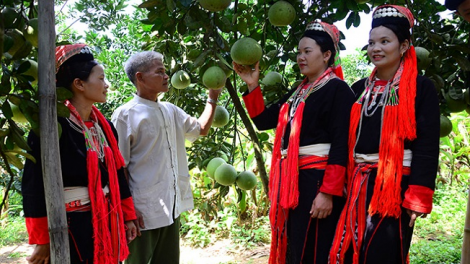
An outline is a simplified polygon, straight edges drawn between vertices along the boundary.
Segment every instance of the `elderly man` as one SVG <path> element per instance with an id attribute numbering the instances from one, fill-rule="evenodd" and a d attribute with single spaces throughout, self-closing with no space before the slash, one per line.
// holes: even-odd
<path id="1" fill-rule="evenodd" d="M 456 13 L 460 15 L 464 19 L 469 22 L 470 22 L 470 0 L 446 0 L 445 3 L 446 8 L 450 10 L 456 11 Z"/>
<path id="2" fill-rule="evenodd" d="M 179 230 L 180 224 L 179 217 L 181 213 L 193 208 L 193 203 L 185 144 L 185 140 L 195 140 L 201 135 L 207 135 L 211 126 L 220 90 L 209 90 L 207 103 L 203 112 L 199 118 L 192 117 L 176 106 L 170 103 L 159 101 L 158 95 L 168 91 L 168 80 L 162 54 L 152 51 L 144 51 L 131 56 L 124 67 L 127 75 L 136 88 L 136 93 L 133 99 L 116 109 L 112 116 L 112 121 L 115 125 L 119 136 L 119 147 L 122 153 L 128 172 L 129 185 L 133 196 L 138 220 L 138 227 L 142 230 L 134 242 L 129 244 L 130 255 L 126 262 L 132 264 L 153 264 L 157 263 L 174 264 L 179 264 Z"/>

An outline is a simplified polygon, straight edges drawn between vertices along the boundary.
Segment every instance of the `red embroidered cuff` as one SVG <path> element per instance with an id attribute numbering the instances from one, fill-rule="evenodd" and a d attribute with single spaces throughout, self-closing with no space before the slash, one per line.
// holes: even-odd
<path id="1" fill-rule="evenodd" d="M 403 207 L 417 212 L 429 214 L 432 210 L 433 195 L 434 191 L 428 187 L 416 185 L 410 185 L 408 189 L 406 190 L 405 194 L 405 198 L 402 205 Z"/>
<path id="2" fill-rule="evenodd" d="M 128 198 L 121 200 L 121 206 L 123 213 L 123 217 L 124 221 L 127 221 L 136 220 L 137 218 L 135 211 L 134 205 L 132 197 L 128 197 Z"/>
<path id="3" fill-rule="evenodd" d="M 31 218 L 33 217 L 26 217 L 25 220 L 27 229 L 29 236 L 29 244 L 48 244 L 49 242 L 48 225 L 47 217 Z"/>
<path id="4" fill-rule="evenodd" d="M 343 196 L 344 185 L 346 176 L 346 167 L 339 165 L 330 164 L 326 166 L 322 184 L 319 190 L 324 193 L 333 195 L 338 196 Z"/>
<path id="5" fill-rule="evenodd" d="M 258 86 L 252 91 L 243 97 L 247 111 L 248 111 L 250 118 L 253 118 L 257 116 L 265 110 L 265 106 L 263 97 L 260 86 Z"/>

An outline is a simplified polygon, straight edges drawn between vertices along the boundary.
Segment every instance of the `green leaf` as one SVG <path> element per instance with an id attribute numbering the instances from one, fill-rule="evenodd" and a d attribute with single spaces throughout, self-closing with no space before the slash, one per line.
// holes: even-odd
<path id="1" fill-rule="evenodd" d="M 70 111 L 67 106 L 66 106 L 62 103 L 57 103 L 57 115 L 60 117 L 66 117 L 66 118 L 70 117 Z"/>
<path id="2" fill-rule="evenodd" d="M 5 101 L 2 106 L 2 112 L 5 117 L 5 118 L 10 119 L 13 117 L 13 112 L 12 112 L 10 104 L 6 101 Z"/>
<path id="3" fill-rule="evenodd" d="M 230 69 L 232 69 L 232 65 L 229 64 L 223 57 L 220 53 L 216 53 L 217 58 Z"/>
<path id="4" fill-rule="evenodd" d="M 159 5 L 161 1 L 159 0 L 150 0 L 145 2 L 144 2 L 139 5 L 138 8 L 148 8 L 155 7 Z"/>
<path id="5" fill-rule="evenodd" d="M 208 54 L 209 54 L 210 50 L 205 50 L 207 51 L 202 52 L 197 58 L 194 62 L 193 66 L 196 68 L 200 66 L 204 63 L 206 59 Z"/>
<path id="6" fill-rule="evenodd" d="M 5 155 L 9 164 L 14 166 L 20 170 L 22 170 L 24 166 L 22 160 L 14 154 L 9 152 L 5 152 Z"/>
<path id="7" fill-rule="evenodd" d="M 242 190 L 241 193 L 241 200 L 240 198 L 238 205 L 239 203 L 239 208 L 241 213 L 244 213 L 245 212 L 247 208 L 246 203 L 246 191 Z"/>
<path id="8" fill-rule="evenodd" d="M 64 100 L 69 99 L 73 97 L 73 93 L 68 89 L 63 87 L 59 87 L 56 89 L 57 99 L 60 102 L 66 101 Z"/>

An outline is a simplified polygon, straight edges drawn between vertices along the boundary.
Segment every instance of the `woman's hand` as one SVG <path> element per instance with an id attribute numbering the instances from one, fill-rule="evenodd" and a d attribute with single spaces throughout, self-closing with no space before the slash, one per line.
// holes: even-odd
<path id="1" fill-rule="evenodd" d="M 409 210 L 411 209 L 406 209 L 409 216 L 410 216 L 410 220 L 409 225 L 411 227 L 413 226 L 415 222 L 418 217 L 425 218 L 427 217 L 427 214 L 415 211 Z"/>
<path id="2" fill-rule="evenodd" d="M 315 198 L 312 204 L 312 206 L 310 212 L 312 218 L 316 218 L 321 219 L 325 218 L 331 214 L 333 206 L 332 196 L 333 195 L 320 192 L 319 192 Z"/>
<path id="3" fill-rule="evenodd" d="M 37 244 L 31 256 L 26 258 L 29 264 L 45 264 L 49 263 L 50 255 L 50 245 L 49 243 L 47 244 Z"/>
<path id="4" fill-rule="evenodd" d="M 258 85 L 259 81 L 259 62 L 257 62 L 254 66 L 254 68 L 249 67 L 251 66 L 237 64 L 236 62 L 233 62 L 233 66 L 235 71 L 240 77 L 247 85 L 250 92 L 255 89 Z"/>
<path id="5" fill-rule="evenodd" d="M 137 235 L 137 228 L 133 220 L 129 221 L 126 221 L 125 224 L 127 228 L 126 229 L 126 235 L 127 241 L 128 243 L 135 239 Z"/>

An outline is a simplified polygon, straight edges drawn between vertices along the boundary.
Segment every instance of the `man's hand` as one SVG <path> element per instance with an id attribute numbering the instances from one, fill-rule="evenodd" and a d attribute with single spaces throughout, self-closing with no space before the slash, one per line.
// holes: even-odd
<path id="1" fill-rule="evenodd" d="M 137 235 L 137 228 L 133 220 L 131 221 L 126 221 L 125 224 L 127 228 L 126 229 L 126 235 L 127 241 L 128 243 L 135 239 Z"/>
<path id="2" fill-rule="evenodd" d="M 135 210 L 137 218 L 136 220 L 133 220 L 134 224 L 136 228 L 137 236 L 141 236 L 141 234 L 140 229 L 145 228 L 143 217 L 140 211 L 136 209 Z"/>
<path id="3" fill-rule="evenodd" d="M 43 245 L 38 244 L 36 245 L 34 250 L 31 256 L 26 258 L 29 264 L 45 264 L 49 263 L 50 255 L 50 245 L 49 243 L 47 244 L 41 244 Z"/>
<path id="4" fill-rule="evenodd" d="M 312 204 L 312 206 L 310 212 L 312 218 L 316 218 L 320 219 L 325 218 L 331 214 L 333 206 L 332 197 L 332 195 L 319 192 L 315 198 Z"/>

